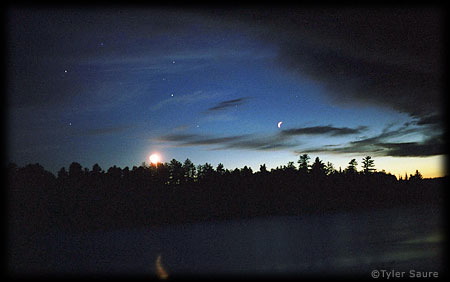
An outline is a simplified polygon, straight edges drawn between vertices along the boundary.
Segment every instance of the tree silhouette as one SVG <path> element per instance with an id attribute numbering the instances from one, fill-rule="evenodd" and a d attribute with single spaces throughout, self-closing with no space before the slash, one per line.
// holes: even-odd
<path id="1" fill-rule="evenodd" d="M 75 162 L 72 162 L 69 167 L 69 177 L 74 180 L 79 180 L 82 176 L 83 174 L 82 167 L 79 163 Z"/>
<path id="2" fill-rule="evenodd" d="M 416 181 L 422 180 L 423 178 L 422 174 L 417 170 L 416 171 L 414 175 L 410 175 L 409 181 L 415 182 Z"/>
<path id="3" fill-rule="evenodd" d="M 301 154 L 298 161 L 299 165 L 299 172 L 303 173 L 304 174 L 308 173 L 309 167 L 309 162 L 310 156 L 309 158 L 308 154 L 303 154 L 302 156 Z"/>
<path id="4" fill-rule="evenodd" d="M 174 159 L 172 159 L 169 164 L 169 180 L 170 184 L 174 184 L 177 185 L 181 183 L 181 182 L 184 178 L 184 172 L 182 163 Z"/>
<path id="5" fill-rule="evenodd" d="M 68 180 L 66 179 L 70 176 L 69 175 L 66 170 L 65 167 L 63 167 L 58 171 L 57 175 L 59 180 Z"/>
<path id="6" fill-rule="evenodd" d="M 184 182 L 193 182 L 196 177 L 196 168 L 195 166 L 189 158 L 187 158 L 184 162 L 182 168 L 183 172 Z"/>
<path id="7" fill-rule="evenodd" d="M 170 174 L 169 165 L 166 163 L 158 163 L 158 164 L 156 167 L 156 175 L 155 173 L 156 179 L 156 183 L 160 185 L 161 184 L 169 184 L 170 182 Z"/>
<path id="8" fill-rule="evenodd" d="M 268 173 L 268 171 L 265 164 L 261 164 L 263 165 L 260 165 L 260 167 L 259 171 L 264 174 Z"/>
<path id="9" fill-rule="evenodd" d="M 240 173 L 241 177 L 245 178 L 249 177 L 254 174 L 253 173 L 252 169 L 246 166 L 245 166 L 241 169 Z"/>
<path id="10" fill-rule="evenodd" d="M 352 159 L 348 164 L 349 164 L 347 168 L 346 167 L 346 172 L 349 173 L 356 173 L 357 171 L 356 166 L 357 168 L 357 163 L 356 159 Z"/>
<path id="11" fill-rule="evenodd" d="M 107 172 L 108 176 L 108 178 L 110 181 L 110 185 L 112 185 L 116 186 L 121 182 L 122 176 L 122 170 L 121 168 L 116 166 L 117 165 L 113 165 L 113 166 L 109 168 Z"/>
<path id="12" fill-rule="evenodd" d="M 325 169 L 325 164 L 318 158 L 320 157 L 316 157 L 314 162 L 311 166 L 311 174 L 315 176 L 320 176 L 325 175 L 326 170 Z"/>
<path id="13" fill-rule="evenodd" d="M 362 164 L 363 172 L 365 173 L 369 173 L 374 171 L 374 160 L 370 157 L 372 156 L 367 156 L 362 159 Z"/>
<path id="14" fill-rule="evenodd" d="M 327 162 L 327 165 L 326 163 L 324 170 L 325 168 L 325 171 L 326 175 L 330 175 L 336 172 L 336 171 L 332 163 L 331 162 Z"/>
<path id="15" fill-rule="evenodd" d="M 309 157 L 306 153 L 299 157 L 299 169 L 297 170 L 292 161 L 269 171 L 264 163 L 256 173 L 248 166 L 227 170 L 220 162 L 215 170 L 211 164 L 206 163 L 197 167 L 187 158 L 183 164 L 174 159 L 167 163 L 149 166 L 145 165 L 121 168 L 114 165 L 105 172 L 98 164 L 94 164 L 91 171 L 75 162 L 71 163 L 67 172 L 63 166 L 58 172 L 56 177 L 38 164 L 28 165 L 22 168 L 12 164 L 8 164 L 8 178 L 14 229 L 18 232 L 33 232 L 47 228 L 61 228 L 71 230 L 77 230 L 186 222 L 208 219 L 224 219 L 263 215 L 297 215 L 303 212 L 317 212 L 405 205 L 439 204 L 438 184 L 442 182 L 424 179 L 419 171 L 409 177 L 409 181 L 400 181 L 394 176 L 384 171 L 372 172 L 373 160 L 367 156 L 363 160 L 363 169 L 372 173 L 357 173 L 356 169 L 357 161 L 353 158 L 344 172 L 335 170 L 330 162 L 325 163 L 317 157 L 310 167 L 308 163 Z"/>
<path id="16" fill-rule="evenodd" d="M 91 174 L 96 176 L 101 174 L 103 172 L 100 166 L 97 163 L 93 165 L 91 172 Z"/>
<path id="17" fill-rule="evenodd" d="M 216 171 L 218 175 L 223 176 L 225 173 L 224 165 L 221 163 L 220 162 L 216 168 Z"/>
<path id="18" fill-rule="evenodd" d="M 53 214 L 57 208 L 55 205 L 57 201 L 56 189 L 57 185 L 56 179 L 53 174 L 45 170 L 41 164 L 37 163 L 27 165 L 23 168 L 19 168 L 13 164 L 8 165 L 8 185 L 9 193 L 8 195 L 10 202 L 8 207 L 9 211 L 10 220 L 12 220 L 12 227 L 15 232 L 35 232 L 40 229 L 45 230 L 51 227 L 52 222 L 50 219 L 50 214 Z"/>
<path id="19" fill-rule="evenodd" d="M 287 165 L 287 166 L 284 167 L 285 170 L 294 172 L 295 170 L 296 172 L 296 166 L 295 168 L 294 162 L 290 161 L 289 161 Z"/>
<path id="20" fill-rule="evenodd" d="M 204 180 L 208 181 L 212 179 L 214 176 L 214 169 L 212 165 L 208 163 L 203 164 L 205 165 L 200 165 L 197 167 L 197 171 L 198 179 L 200 180 Z"/>

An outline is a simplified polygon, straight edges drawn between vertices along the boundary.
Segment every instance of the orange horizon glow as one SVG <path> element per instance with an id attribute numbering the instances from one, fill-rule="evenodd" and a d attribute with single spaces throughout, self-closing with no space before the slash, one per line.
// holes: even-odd
<path id="1" fill-rule="evenodd" d="M 406 173 L 407 175 L 414 174 L 417 169 L 420 172 L 424 178 L 430 178 L 441 177 L 446 176 L 445 156 L 441 155 L 440 156 L 422 157 L 424 158 L 415 157 L 397 158 L 393 157 L 389 157 L 379 158 L 378 162 L 380 169 L 384 169 L 398 177 L 404 177 Z"/>
<path id="2" fill-rule="evenodd" d="M 386 173 L 390 173 L 398 178 L 400 177 L 404 178 L 406 173 L 408 177 L 415 174 L 416 170 L 418 170 L 424 178 L 431 178 L 442 177 L 447 175 L 445 163 L 446 155 L 436 155 L 438 156 L 420 157 L 404 157 L 382 156 L 377 156 L 373 157 L 376 171 L 385 171 Z M 361 165 L 361 156 L 354 156 L 350 155 L 344 156 L 329 154 L 331 155 L 320 155 L 319 158 L 325 162 L 330 161 L 338 171 L 340 167 L 343 171 L 348 165 L 348 160 L 355 158 L 358 163 L 357 167 L 358 171 L 362 170 Z"/>

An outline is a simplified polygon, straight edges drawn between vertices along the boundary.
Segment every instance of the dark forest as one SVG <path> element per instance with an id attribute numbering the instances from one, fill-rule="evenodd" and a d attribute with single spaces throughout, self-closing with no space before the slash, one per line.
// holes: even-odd
<path id="1" fill-rule="evenodd" d="M 336 170 L 330 162 L 326 164 L 318 158 L 310 164 L 308 155 L 304 154 L 299 158 L 297 167 L 293 162 L 269 171 L 263 164 L 256 173 L 246 166 L 240 169 L 228 170 L 221 163 L 215 168 L 209 163 L 196 166 L 188 159 L 182 163 L 174 159 L 167 163 L 135 166 L 131 169 L 114 166 L 105 171 L 96 163 L 90 170 L 73 161 L 68 168 L 61 168 L 56 176 L 45 170 L 40 164 L 30 164 L 22 168 L 12 163 L 8 165 L 9 196 L 9 225 L 14 234 L 45 232 L 51 229 L 61 229 L 74 232 L 79 231 L 147 226 L 213 220 L 219 220 L 261 216 L 286 215 L 299 215 L 309 213 L 324 213 L 360 209 L 386 208 L 402 206 L 419 207 L 423 205 L 439 208 L 441 204 L 441 188 L 445 178 L 423 179 L 420 172 L 398 179 L 392 174 L 376 171 L 372 157 L 363 157 L 361 171 L 357 170 L 357 161 L 352 158 L 347 168 Z"/>

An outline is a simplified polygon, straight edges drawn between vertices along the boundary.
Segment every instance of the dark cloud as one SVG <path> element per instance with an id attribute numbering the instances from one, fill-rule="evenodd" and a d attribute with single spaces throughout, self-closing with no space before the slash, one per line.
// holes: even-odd
<path id="1" fill-rule="evenodd" d="M 415 142 L 393 143 L 384 143 L 376 144 L 377 147 L 381 147 L 386 149 L 385 154 L 390 156 L 401 157 L 425 157 L 445 154 L 444 145 L 442 138 L 430 138 L 423 142 Z"/>
<path id="2" fill-rule="evenodd" d="M 284 130 L 280 133 L 285 136 L 306 135 L 312 135 L 325 134 L 333 136 L 341 136 L 355 134 L 360 133 L 368 127 L 362 126 L 355 128 L 341 127 L 341 128 L 330 126 L 314 126 L 312 127 L 306 127 L 291 129 Z"/>
<path id="3" fill-rule="evenodd" d="M 370 145 L 360 146 L 350 145 L 346 146 L 330 145 L 326 145 L 319 148 L 312 148 L 300 150 L 295 151 L 296 154 L 311 153 L 326 153 L 349 154 L 369 154 L 378 156 L 380 155 L 384 155 L 382 151 L 385 149 L 377 147 Z"/>
<path id="4" fill-rule="evenodd" d="M 221 144 L 225 144 L 230 143 L 237 142 L 243 138 L 245 138 L 245 137 L 241 135 L 241 136 L 221 137 L 215 137 L 203 138 L 198 140 L 194 140 L 190 142 L 189 141 L 189 145 L 206 145 Z"/>
<path id="5" fill-rule="evenodd" d="M 238 141 L 244 139 L 249 135 L 239 135 L 224 137 L 214 137 L 209 135 L 189 134 L 169 134 L 156 138 L 157 141 L 161 141 L 163 142 L 167 141 L 171 142 L 175 142 L 182 146 L 189 146 L 210 145 L 221 145 Z"/>
<path id="6" fill-rule="evenodd" d="M 295 144 L 286 142 L 285 138 L 280 138 L 276 136 L 261 136 L 254 134 L 238 135 L 219 137 L 207 135 L 193 134 L 170 134 L 168 135 L 162 136 L 156 139 L 158 141 L 165 142 L 167 141 L 176 143 L 179 146 L 217 146 L 213 149 L 219 150 L 228 149 L 241 149 L 264 150 L 276 150 L 286 148 L 291 148 L 299 144 Z"/>
<path id="7" fill-rule="evenodd" d="M 261 10 L 245 9 L 239 13 L 227 13 L 229 19 L 236 18 L 250 29 L 260 39 L 277 48 L 279 64 L 291 72 L 314 79 L 327 87 L 329 98 L 335 103 L 360 105 L 366 104 L 383 106 L 418 117 L 422 117 L 441 112 L 441 98 L 443 55 L 443 18 L 442 11 L 434 7 L 358 8 L 305 8 L 291 7 L 277 9 Z"/>
<path id="8" fill-rule="evenodd" d="M 239 98 L 230 100 L 223 101 L 214 106 L 209 108 L 208 111 L 208 112 L 212 112 L 224 110 L 228 108 L 229 108 L 241 105 L 246 102 L 249 98 L 247 97 L 243 97 Z"/>
<path id="9" fill-rule="evenodd" d="M 390 141 L 404 136 L 408 134 L 421 132 L 421 129 L 416 128 L 405 125 L 399 128 L 386 128 L 378 135 L 347 143 L 343 145 L 329 145 L 318 148 L 310 148 L 301 152 L 315 153 L 319 152 L 340 153 L 363 153 L 378 156 L 409 157 L 425 157 L 445 154 L 443 135 L 438 133 L 435 133 L 423 141 L 413 142 L 394 142 Z M 429 128 L 424 128 L 425 133 Z"/>
<path id="10" fill-rule="evenodd" d="M 238 149 L 265 150 L 271 150 L 292 149 L 297 147 L 302 144 L 300 142 L 291 140 L 294 136 L 301 135 L 309 135 L 311 134 L 329 136 L 340 136 L 359 133 L 367 128 L 363 126 L 355 128 L 346 128 L 348 127 L 339 128 L 331 126 L 316 126 L 314 127 L 308 127 L 284 130 L 274 135 L 267 135 L 249 134 L 220 137 L 207 135 L 193 134 L 170 134 L 158 137 L 154 140 L 162 142 L 171 142 L 176 143 L 177 146 L 217 146 L 213 149 Z"/>
<path id="11" fill-rule="evenodd" d="M 169 134 L 167 135 L 166 135 L 155 138 L 156 141 L 160 141 L 179 142 L 184 142 L 196 139 L 199 136 L 195 134 Z"/>
<path id="12" fill-rule="evenodd" d="M 408 134 L 420 132 L 417 128 L 404 125 L 398 128 L 394 128 L 393 125 L 389 125 L 384 128 L 380 134 L 370 137 L 364 138 L 360 140 L 350 142 L 349 145 L 350 143 L 352 147 L 358 147 L 371 146 L 374 144 L 381 143 L 391 139 L 394 138 L 402 137 Z"/>
<path id="13" fill-rule="evenodd" d="M 270 151 L 293 148 L 299 145 L 298 141 L 297 143 L 287 142 L 287 140 L 282 139 L 275 137 L 252 136 L 254 137 L 239 140 L 235 140 L 224 145 L 221 149 L 247 149 L 265 151 Z"/>
<path id="14" fill-rule="evenodd" d="M 417 121 L 417 125 L 442 125 L 444 119 L 443 118 L 440 114 L 432 114 L 434 115 L 430 115 L 422 117 Z"/>

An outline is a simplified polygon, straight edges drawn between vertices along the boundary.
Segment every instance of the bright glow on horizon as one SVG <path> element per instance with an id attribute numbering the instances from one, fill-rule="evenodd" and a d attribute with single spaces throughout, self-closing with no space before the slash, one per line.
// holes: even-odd
<path id="1" fill-rule="evenodd" d="M 379 172 L 382 169 L 398 177 L 404 177 L 406 172 L 409 178 L 409 174 L 414 174 L 417 169 L 420 172 L 424 178 L 428 178 L 441 177 L 446 175 L 445 162 L 445 155 L 437 155 L 439 156 L 423 157 L 382 157 L 374 158 L 375 162 L 375 166 Z"/>
<path id="2" fill-rule="evenodd" d="M 366 154 L 371 156 L 374 161 L 376 171 L 385 171 L 386 173 L 390 173 L 394 175 L 398 178 L 400 176 L 404 178 L 406 172 L 409 178 L 410 173 L 414 175 L 416 170 L 420 172 L 424 178 L 429 178 L 442 177 L 446 175 L 445 162 L 445 156 L 443 155 L 424 157 L 403 157 L 381 156 L 375 156 L 368 154 Z M 358 171 L 362 171 L 362 158 L 367 155 L 362 154 L 360 155 L 341 155 L 333 154 L 321 155 L 309 154 L 311 163 L 317 155 L 324 163 L 331 162 L 336 170 L 342 169 L 343 170 L 347 167 L 350 160 L 355 158 L 358 164 L 357 167 Z M 294 163 L 297 165 L 296 161 L 299 159 L 297 158 Z"/>
<path id="3" fill-rule="evenodd" d="M 161 156 L 157 153 L 152 153 L 149 157 L 149 159 L 151 164 L 155 164 L 155 165 L 161 162 Z"/>

